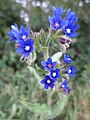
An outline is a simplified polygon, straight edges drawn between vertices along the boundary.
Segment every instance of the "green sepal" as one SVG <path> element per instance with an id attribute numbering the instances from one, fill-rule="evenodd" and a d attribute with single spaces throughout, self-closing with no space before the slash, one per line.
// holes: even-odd
<path id="1" fill-rule="evenodd" d="M 42 50 L 43 46 L 41 45 L 39 41 L 39 37 L 38 33 L 33 33 L 33 36 L 32 36 L 34 40 L 34 42 L 35 48 L 38 53 Z"/>
<path id="2" fill-rule="evenodd" d="M 39 34 L 40 40 L 43 46 L 45 46 L 46 38 L 46 37 L 45 33 L 43 29 L 40 30 L 40 36 Z"/>

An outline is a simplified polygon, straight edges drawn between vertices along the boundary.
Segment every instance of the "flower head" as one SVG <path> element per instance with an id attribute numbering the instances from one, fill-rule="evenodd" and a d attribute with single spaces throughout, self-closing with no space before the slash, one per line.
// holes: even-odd
<path id="1" fill-rule="evenodd" d="M 67 65 L 68 64 L 72 62 L 72 60 L 68 55 L 64 54 L 64 61 Z"/>
<path id="2" fill-rule="evenodd" d="M 55 69 L 50 70 L 50 78 L 55 79 L 61 78 L 60 77 L 60 69 L 58 67 L 57 69 L 53 70 Z"/>
<path id="3" fill-rule="evenodd" d="M 9 37 L 11 37 L 10 42 L 12 42 L 16 40 L 18 41 L 19 40 L 25 40 L 25 42 L 28 38 L 29 34 L 29 30 L 25 28 L 25 27 L 21 25 L 20 27 L 20 31 L 19 32 L 17 24 L 13 24 L 15 25 L 11 25 L 12 30 L 7 33 L 11 36 Z"/>
<path id="4" fill-rule="evenodd" d="M 35 41 L 31 38 L 26 41 L 20 40 L 19 39 L 18 43 L 20 46 L 20 47 L 16 49 L 18 50 L 16 50 L 18 54 L 23 54 L 25 56 L 23 57 L 28 57 L 29 56 L 32 51 L 33 53 L 34 47 L 33 48 L 34 42 Z"/>
<path id="5" fill-rule="evenodd" d="M 61 7 L 57 8 L 57 9 L 53 6 L 51 6 L 53 13 L 54 16 L 58 16 L 61 17 L 64 13 L 66 10 L 62 10 L 64 9 Z"/>
<path id="6" fill-rule="evenodd" d="M 44 85 L 44 88 L 47 89 L 50 88 L 48 87 L 53 88 L 55 86 L 54 83 L 56 80 L 55 79 L 51 79 L 49 75 L 47 75 L 46 74 L 45 79 L 41 80 L 41 83 L 46 85 Z"/>
<path id="7" fill-rule="evenodd" d="M 65 73 L 70 75 L 71 76 L 75 77 L 76 75 L 75 76 L 76 70 L 75 68 L 72 64 L 65 72 Z"/>
<path id="8" fill-rule="evenodd" d="M 75 12 L 71 11 L 71 9 L 69 9 L 66 15 L 66 20 L 71 21 L 74 23 L 78 21 L 78 18 Z"/>
<path id="9" fill-rule="evenodd" d="M 68 23 L 68 21 L 67 20 L 63 20 L 57 15 L 53 17 L 49 16 L 48 17 L 50 23 L 50 27 L 54 30 L 62 30 Z"/>
<path id="10" fill-rule="evenodd" d="M 42 66 L 47 70 L 51 70 L 52 69 L 56 66 L 56 62 L 52 62 L 52 59 L 50 58 L 49 57 L 47 61 L 41 61 Z"/>
<path id="11" fill-rule="evenodd" d="M 11 38 L 9 41 L 12 42 L 16 40 L 17 39 L 14 35 L 14 32 L 19 32 L 17 24 L 16 23 L 13 25 L 11 25 L 12 30 L 8 32 L 8 33 Z"/>
<path id="12" fill-rule="evenodd" d="M 65 80 L 61 83 L 59 88 L 61 89 L 66 93 L 70 93 L 70 88 L 68 86 L 68 80 Z"/>
<path id="13" fill-rule="evenodd" d="M 71 24 L 73 23 L 71 22 L 70 21 L 68 25 L 64 27 L 64 33 L 69 37 L 77 37 L 79 35 L 75 32 L 78 30 L 79 26 L 80 25 L 75 24 Z"/>

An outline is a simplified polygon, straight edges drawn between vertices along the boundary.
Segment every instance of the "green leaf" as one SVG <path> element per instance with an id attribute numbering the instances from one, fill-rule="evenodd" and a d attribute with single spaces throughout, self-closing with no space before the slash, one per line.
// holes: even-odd
<path id="1" fill-rule="evenodd" d="M 48 118 L 51 119 L 52 119 L 58 116 L 59 115 L 60 115 L 64 108 L 67 98 L 67 96 L 64 97 L 64 98 L 59 101 L 52 107 L 48 113 Z"/>
<path id="2" fill-rule="evenodd" d="M 56 61 L 56 62 L 60 63 L 60 60 L 59 60 L 62 55 L 62 52 L 59 52 L 55 53 L 52 57 L 52 61 Z"/>
<path id="3" fill-rule="evenodd" d="M 44 104 L 40 105 L 39 103 L 31 103 L 23 101 L 20 102 L 23 104 L 24 108 L 25 107 L 31 111 L 38 114 L 44 114 L 48 112 L 48 107 Z"/>
<path id="4" fill-rule="evenodd" d="M 35 69 L 30 66 L 27 66 L 27 67 L 32 75 L 34 76 L 37 81 L 40 81 L 42 79 L 37 73 Z"/>
<path id="5" fill-rule="evenodd" d="M 48 71 L 46 71 L 40 68 L 40 66 L 39 68 L 37 64 L 35 64 L 37 72 L 41 74 L 46 74 L 44 75 L 48 74 Z"/>

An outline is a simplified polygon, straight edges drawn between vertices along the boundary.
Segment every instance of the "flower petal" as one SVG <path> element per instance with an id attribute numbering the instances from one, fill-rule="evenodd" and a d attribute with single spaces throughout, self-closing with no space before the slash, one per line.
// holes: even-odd
<path id="1" fill-rule="evenodd" d="M 47 83 L 46 82 L 45 79 L 41 80 L 42 85 L 43 84 Z"/>
<path id="2" fill-rule="evenodd" d="M 47 89 L 48 89 L 48 84 L 45 84 L 44 88 Z"/>
<path id="3" fill-rule="evenodd" d="M 20 47 L 21 48 L 17 48 L 16 52 L 19 54 L 22 54 L 24 51 L 24 49 Z"/>

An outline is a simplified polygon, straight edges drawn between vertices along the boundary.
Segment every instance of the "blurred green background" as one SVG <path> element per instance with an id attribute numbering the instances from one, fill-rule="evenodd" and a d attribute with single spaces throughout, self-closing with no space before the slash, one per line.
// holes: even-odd
<path id="1" fill-rule="evenodd" d="M 78 31 L 79 35 L 77 39 L 72 40 L 74 41 L 70 48 L 69 50 L 68 48 L 68 53 L 73 59 L 77 70 L 78 70 L 76 79 L 71 81 L 73 85 L 72 88 L 73 88 L 71 93 L 69 97 L 68 103 L 63 111 L 61 115 L 54 119 L 55 120 L 90 120 L 90 0 L 0 0 L 0 120 L 35 120 L 36 116 L 31 112 L 22 106 L 19 102 L 20 100 L 25 99 L 29 101 L 37 102 L 37 101 L 41 103 L 45 102 L 45 93 L 39 90 L 39 86 L 35 83 L 35 81 L 33 77 L 29 72 L 26 67 L 26 64 L 19 61 L 19 57 L 15 51 L 15 48 L 13 42 L 11 45 L 8 41 L 9 37 L 7 33 L 10 29 L 10 25 L 14 23 L 16 23 L 20 26 L 21 24 L 27 26 L 29 26 L 33 31 L 37 31 L 37 32 L 42 28 L 47 31 L 47 29 L 49 25 L 48 20 L 48 15 L 52 13 L 51 12 L 50 5 L 53 5 L 57 7 L 61 6 L 66 10 L 70 8 L 78 14 L 79 20 L 80 29 Z"/>

